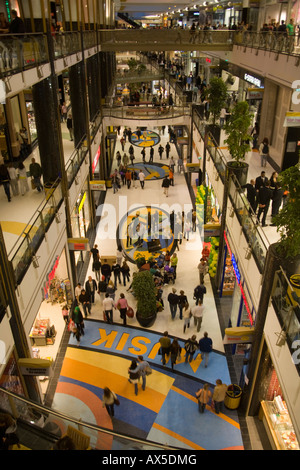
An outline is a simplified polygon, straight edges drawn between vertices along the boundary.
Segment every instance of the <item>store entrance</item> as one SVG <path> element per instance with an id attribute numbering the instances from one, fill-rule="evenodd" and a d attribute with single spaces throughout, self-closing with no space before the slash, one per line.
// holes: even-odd
<path id="1" fill-rule="evenodd" d="M 60 349 L 60 343 L 67 326 L 67 320 L 64 320 L 63 311 L 69 312 L 72 304 L 72 295 L 65 250 L 65 248 L 59 257 L 57 256 L 48 273 L 43 288 L 43 298 L 37 315 L 33 323 L 29 336 L 30 342 L 32 349 L 32 357 L 43 359 L 47 359 L 54 362 Z M 45 394 L 48 386 L 49 377 L 40 376 L 39 379 L 43 394 Z"/>

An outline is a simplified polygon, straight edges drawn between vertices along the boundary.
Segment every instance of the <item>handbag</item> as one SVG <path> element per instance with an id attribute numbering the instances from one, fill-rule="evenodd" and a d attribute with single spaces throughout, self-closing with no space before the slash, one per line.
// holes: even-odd
<path id="1" fill-rule="evenodd" d="M 114 400 L 114 405 L 115 405 L 119 406 L 120 404 L 120 403 L 119 399 L 115 397 Z"/>
<path id="2" fill-rule="evenodd" d="M 31 185 L 32 189 L 36 189 L 36 186 L 33 179 L 31 179 Z"/>
<path id="3" fill-rule="evenodd" d="M 145 368 L 146 377 L 147 376 L 148 376 L 152 374 L 152 370 L 150 366 L 147 365 Z"/>
<path id="4" fill-rule="evenodd" d="M 126 313 L 129 318 L 133 318 L 134 316 L 134 312 L 132 308 L 130 307 L 128 307 Z"/>
<path id="5" fill-rule="evenodd" d="M 103 314 L 103 320 L 106 321 L 107 321 L 106 313 L 104 309 Z"/>

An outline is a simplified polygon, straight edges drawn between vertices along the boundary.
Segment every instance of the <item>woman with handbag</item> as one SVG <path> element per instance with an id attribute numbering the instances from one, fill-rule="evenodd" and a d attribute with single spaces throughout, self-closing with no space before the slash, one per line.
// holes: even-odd
<path id="1" fill-rule="evenodd" d="M 103 399 L 103 408 L 106 407 L 108 414 L 112 417 L 114 417 L 114 405 L 118 405 L 120 404 L 116 394 L 107 387 L 104 388 Z"/>
<path id="2" fill-rule="evenodd" d="M 134 360 L 133 360 L 128 370 L 129 376 L 128 382 L 129 380 L 129 382 L 134 384 L 135 391 L 135 395 L 138 395 L 138 384 L 140 375 L 139 374 L 139 367 L 136 361 Z"/>
<path id="3" fill-rule="evenodd" d="M 196 396 L 198 399 L 199 412 L 202 413 L 204 412 L 206 406 L 210 400 L 212 396 L 212 394 L 210 390 L 209 391 L 209 386 L 206 382 L 206 384 L 204 384 L 202 389 L 200 389 L 196 392 Z"/>
<path id="4" fill-rule="evenodd" d="M 123 292 L 122 294 L 121 292 L 120 297 L 117 303 L 117 307 L 120 312 L 120 316 L 123 321 L 123 325 L 126 326 L 126 321 L 127 313 L 128 303 Z"/>

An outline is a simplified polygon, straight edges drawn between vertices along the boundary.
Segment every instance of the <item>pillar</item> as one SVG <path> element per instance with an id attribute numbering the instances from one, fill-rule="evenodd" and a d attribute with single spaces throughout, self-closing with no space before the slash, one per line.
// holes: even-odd
<path id="1" fill-rule="evenodd" d="M 33 102 L 35 114 L 39 148 L 40 157 L 43 174 L 44 183 L 53 183 L 62 174 L 60 153 L 61 151 L 59 143 L 61 138 L 59 134 L 58 125 L 58 109 L 53 99 L 53 85 L 51 77 L 49 77 L 36 84 L 32 88 Z"/>
<path id="2" fill-rule="evenodd" d="M 86 109 L 85 86 L 85 77 L 84 62 L 82 61 L 69 68 L 69 77 L 70 95 L 71 101 L 73 122 L 74 136 L 75 148 L 87 133 L 86 115 L 87 111 Z"/>

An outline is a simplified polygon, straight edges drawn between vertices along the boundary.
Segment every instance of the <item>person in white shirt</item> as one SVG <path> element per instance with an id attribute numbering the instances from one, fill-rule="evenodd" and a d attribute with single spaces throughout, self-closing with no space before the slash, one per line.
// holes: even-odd
<path id="1" fill-rule="evenodd" d="M 79 282 L 75 288 L 75 297 L 77 301 L 78 305 L 79 305 L 79 297 L 81 293 L 82 287 L 80 283 Z"/>
<path id="2" fill-rule="evenodd" d="M 145 174 L 144 174 L 142 170 L 139 173 L 139 178 L 140 184 L 142 189 L 144 189 Z"/>
<path id="3" fill-rule="evenodd" d="M 8 170 L 10 178 L 10 183 L 13 194 L 15 196 L 19 195 L 19 191 L 18 174 L 16 170 L 16 169 L 12 163 L 8 165 Z"/>
<path id="4" fill-rule="evenodd" d="M 200 299 L 198 305 L 194 306 L 191 310 L 191 312 L 194 318 L 194 322 L 196 327 L 197 327 L 197 332 L 199 332 L 201 327 L 203 317 L 204 307 L 201 300 Z"/>
<path id="5" fill-rule="evenodd" d="M 115 308 L 115 304 L 113 299 L 109 296 L 109 293 L 106 293 L 105 298 L 103 301 L 103 308 L 105 313 L 105 317 L 108 323 L 113 323 L 113 308 Z"/>

